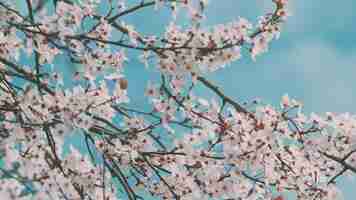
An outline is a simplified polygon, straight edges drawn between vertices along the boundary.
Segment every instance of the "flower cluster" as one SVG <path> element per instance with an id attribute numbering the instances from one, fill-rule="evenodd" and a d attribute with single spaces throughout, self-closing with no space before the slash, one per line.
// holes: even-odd
<path id="1" fill-rule="evenodd" d="M 302 104 L 284 95 L 278 108 L 255 101 L 247 108 L 225 95 L 221 89 L 203 77 L 205 72 L 213 72 L 241 58 L 246 45 L 253 60 L 268 49 L 269 42 L 279 37 L 282 23 L 288 18 L 287 0 L 273 0 L 276 10 L 261 17 L 256 26 L 241 17 L 234 21 L 209 28 L 201 27 L 201 20 L 207 17 L 203 12 L 208 4 L 207 0 L 158 0 L 136 4 L 128 1 L 114 1 L 102 2 L 98 0 L 58 1 L 53 2 L 28 0 L 26 4 L 27 12 L 17 10 L 12 1 L 0 1 L 0 157 L 4 164 L 0 166 L 0 195 L 7 199 L 144 199 L 147 195 L 159 199 L 211 199 L 282 200 L 285 191 L 296 194 L 297 199 L 333 200 L 342 196 L 335 183 L 339 175 L 356 173 L 356 117 L 350 114 L 327 113 L 323 116 L 314 113 L 307 115 L 302 113 Z M 128 96 L 128 81 L 125 77 L 124 66 L 128 60 L 129 50 L 142 51 L 140 58 L 146 66 L 155 63 L 162 78 L 160 83 L 149 82 L 144 93 L 149 100 L 149 110 L 145 111 L 131 105 Z M 164 10 L 167 4 L 176 18 L 179 7 L 187 11 L 191 24 L 188 28 L 179 26 L 175 20 L 166 27 L 163 35 L 145 35 L 123 17 L 150 6 Z M 195 95 L 198 83 L 209 89 L 217 98 L 210 99 Z M 77 67 L 70 78 L 63 74 L 63 57 Z M 23 53 L 28 56 L 23 56 L 31 66 L 21 66 Z M 55 13 L 48 15 L 51 5 Z"/>

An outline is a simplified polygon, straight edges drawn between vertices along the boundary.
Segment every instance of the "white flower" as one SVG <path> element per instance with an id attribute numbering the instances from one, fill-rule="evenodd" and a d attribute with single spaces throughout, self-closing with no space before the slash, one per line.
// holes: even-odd
<path id="1" fill-rule="evenodd" d="M 288 95 L 286 94 L 282 97 L 281 106 L 283 108 L 288 108 L 290 105 L 290 100 Z"/>

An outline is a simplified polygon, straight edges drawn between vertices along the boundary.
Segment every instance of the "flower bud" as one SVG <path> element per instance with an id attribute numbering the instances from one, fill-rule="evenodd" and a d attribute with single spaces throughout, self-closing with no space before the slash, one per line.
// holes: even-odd
<path id="1" fill-rule="evenodd" d="M 128 81 L 126 79 L 122 78 L 121 79 L 120 77 L 119 82 L 120 89 L 125 90 L 128 88 Z"/>

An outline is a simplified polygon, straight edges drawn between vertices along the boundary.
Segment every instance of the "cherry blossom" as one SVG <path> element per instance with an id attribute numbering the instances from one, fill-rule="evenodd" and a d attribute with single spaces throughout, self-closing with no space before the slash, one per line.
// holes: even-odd
<path id="1" fill-rule="evenodd" d="M 274 10 L 258 18 L 257 24 L 253 24 L 248 19 L 237 16 L 228 23 L 205 27 L 201 24 L 206 17 L 205 8 L 211 4 L 206 0 L 161 0 L 134 2 L 121 0 L 115 1 L 86 0 L 76 1 L 55 1 L 51 2 L 27 0 L 25 5 L 27 12 L 19 11 L 12 1 L 0 1 L 0 158 L 3 164 L 0 168 L 1 181 L 0 195 L 7 199 L 144 199 L 147 195 L 157 199 L 209 199 L 284 200 L 286 192 L 295 194 L 298 199 L 312 199 L 327 200 L 343 198 L 336 183 L 341 175 L 352 176 L 356 171 L 356 116 L 348 113 L 305 114 L 301 103 L 284 94 L 278 107 L 253 100 L 250 107 L 241 104 L 225 94 L 222 89 L 204 77 L 208 73 L 215 73 L 244 57 L 244 48 L 249 49 L 248 55 L 254 60 L 270 49 L 269 43 L 280 37 L 282 25 L 290 15 L 287 8 L 288 0 L 273 0 Z M 140 60 L 147 67 L 141 70 L 156 70 L 161 80 L 150 80 L 142 91 L 149 105 L 147 111 L 131 104 L 130 91 L 139 89 L 128 78 L 125 70 L 133 59 Z M 136 24 L 131 23 L 123 16 L 132 15 L 144 8 L 150 8 L 158 12 L 164 9 L 172 10 L 172 20 L 162 31 L 162 35 L 145 35 Z M 59 61 L 64 58 L 71 64 L 78 66 L 70 77 L 63 72 L 64 66 Z M 188 15 L 188 26 L 180 26 L 177 19 L 178 10 Z M 197 93 L 198 87 L 209 91 L 215 96 L 208 98 Z M 22 57 L 30 61 L 27 67 L 21 64 Z M 132 51 L 139 52 L 138 58 L 131 58 Z"/>

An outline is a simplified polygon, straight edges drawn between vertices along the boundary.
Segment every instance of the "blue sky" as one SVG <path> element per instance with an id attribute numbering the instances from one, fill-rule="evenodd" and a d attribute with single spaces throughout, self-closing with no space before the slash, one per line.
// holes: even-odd
<path id="1" fill-rule="evenodd" d="M 352 12 L 356 5 L 356 1 L 349 0 L 337 1 L 313 0 L 314 1 L 290 0 L 290 8 L 292 15 L 284 27 L 280 40 L 272 42 L 269 53 L 260 56 L 255 63 L 246 54 L 242 60 L 231 64 L 226 68 L 210 75 L 209 78 L 221 86 L 226 93 L 240 101 L 247 101 L 257 97 L 261 98 L 264 103 L 272 104 L 278 107 L 281 96 L 287 93 L 292 97 L 303 102 L 307 113 L 314 112 L 318 113 L 331 112 L 347 112 L 356 113 L 356 86 L 355 82 L 356 68 L 356 27 L 353 22 L 356 18 L 356 12 Z M 211 0 L 207 12 L 208 17 L 204 24 L 209 25 L 228 22 L 240 16 L 245 17 L 252 21 L 256 21 L 257 17 L 270 10 L 272 5 L 271 0 Z M 136 105 L 144 102 L 142 83 L 157 76 L 152 70 L 143 72 L 143 66 L 134 59 L 125 70 L 131 84 L 129 94 Z M 131 22 L 136 25 L 138 30 L 147 33 L 164 32 L 163 25 L 167 23 L 170 18 L 167 12 L 156 13 L 146 10 L 133 17 L 126 18 Z M 354 200 L 356 181 L 352 182 L 344 178 L 338 181 L 346 200 Z"/>
<path id="2" fill-rule="evenodd" d="M 239 100 L 244 101 L 257 97 L 262 98 L 265 102 L 277 105 L 282 95 L 286 93 L 295 98 L 304 102 L 306 112 L 312 111 L 320 113 L 328 111 L 339 112 L 356 112 L 356 93 L 352 92 L 355 87 L 353 75 L 356 74 L 356 52 L 354 35 L 356 34 L 356 27 L 352 27 L 352 21 L 356 17 L 351 8 L 356 6 L 356 2 L 349 0 L 344 0 L 342 4 L 336 1 L 328 1 L 315 0 L 311 1 L 292 1 L 290 6 L 293 15 L 285 25 L 280 40 L 272 42 L 269 53 L 260 56 L 254 63 L 247 54 L 239 61 L 232 64 L 226 68 L 210 75 L 210 78 L 222 86 L 227 93 Z M 228 22 L 235 19 L 239 16 L 246 17 L 253 22 L 267 10 L 271 10 L 272 3 L 268 0 L 225 0 L 219 1 L 210 0 L 206 25 L 211 25 Z M 149 10 L 145 10 L 137 15 L 128 17 L 128 21 L 136 25 L 139 31 L 150 34 L 164 31 L 163 27 L 168 21 L 170 17 L 168 13 L 164 12 L 156 13 Z M 133 58 L 126 70 L 128 77 L 134 74 L 142 74 L 142 65 Z M 140 80 L 134 80 L 131 82 L 138 86 L 150 78 L 155 77 L 154 73 L 140 77 Z M 155 71 L 151 69 L 148 73 Z M 137 94 L 142 91 L 137 90 Z"/>
<path id="3" fill-rule="evenodd" d="M 234 63 L 229 67 L 211 76 L 218 84 L 223 86 L 225 92 L 239 100 L 248 100 L 258 96 L 266 103 L 270 103 L 277 106 L 281 96 L 286 93 L 304 103 L 306 112 L 313 112 L 322 113 L 327 111 L 336 112 L 347 112 L 356 113 L 356 86 L 355 82 L 356 68 L 356 27 L 353 23 L 356 19 L 356 12 L 352 12 L 356 6 L 356 2 L 351 0 L 335 1 L 324 1 L 320 0 L 306 1 L 299 1 L 295 0 L 290 2 L 290 8 L 292 15 L 284 26 L 284 30 L 279 41 L 273 42 L 270 48 L 270 52 L 258 58 L 256 62 L 246 57 L 243 61 Z M 253 16 L 263 13 L 270 8 L 270 0 L 226 0 L 222 1 L 211 1 L 209 12 L 210 16 L 207 23 L 222 23 L 238 16 L 248 16 L 249 19 L 254 20 Z M 338 181 L 346 200 L 354 199 L 356 183 L 345 178 Z"/>
<path id="4" fill-rule="evenodd" d="M 235 97 L 244 101 L 258 96 L 270 103 L 277 103 L 281 95 L 286 93 L 304 102 L 307 111 L 323 112 L 327 111 L 344 112 L 348 111 L 352 112 L 356 111 L 355 103 L 356 93 L 351 92 L 355 89 L 354 76 L 356 69 L 356 50 L 353 44 L 356 28 L 351 25 L 356 16 L 352 11 L 354 1 L 328 1 L 315 0 L 311 1 L 292 1 L 290 8 L 293 15 L 284 27 L 284 31 L 279 41 L 275 41 L 270 48 L 270 52 L 258 58 L 256 62 L 252 62 L 248 57 L 241 62 L 237 62 L 214 76 L 219 83 L 226 85 L 225 90 L 233 96 L 238 89 L 239 96 Z M 270 0 L 252 0 L 248 3 L 251 9 L 246 8 L 244 1 L 224 0 L 225 6 L 217 1 L 211 1 L 210 14 L 217 16 L 212 19 L 213 23 L 226 21 L 239 14 L 240 8 L 249 15 L 257 9 L 259 14 L 271 6 Z M 266 5 L 258 9 L 257 4 Z M 223 11 L 225 17 L 218 16 Z"/>
<path id="5" fill-rule="evenodd" d="M 303 102 L 307 113 L 314 112 L 318 113 L 331 112 L 347 112 L 356 113 L 356 86 L 355 82 L 356 68 L 356 27 L 353 22 L 356 18 L 356 12 L 352 12 L 356 5 L 356 1 L 349 0 L 337 1 L 314 0 L 310 1 L 302 0 L 290 0 L 290 9 L 292 14 L 285 26 L 280 39 L 272 43 L 268 53 L 258 57 L 254 63 L 248 55 L 244 55 L 243 59 L 227 67 L 208 76 L 208 78 L 222 87 L 226 94 L 239 101 L 247 101 L 259 97 L 266 103 L 278 106 L 281 96 L 287 93 L 292 97 Z M 210 2 L 207 12 L 208 19 L 203 24 L 210 25 L 229 22 L 240 16 L 256 22 L 257 16 L 261 15 L 270 10 L 272 5 L 271 0 L 209 0 Z M 130 54 L 130 60 L 125 69 L 125 73 L 129 81 L 129 95 L 134 105 L 144 105 L 148 100 L 143 96 L 144 86 L 148 80 L 158 79 L 158 75 L 153 68 L 145 71 L 142 64 Z M 137 14 L 126 17 L 127 22 L 135 25 L 139 31 L 147 34 L 162 33 L 170 18 L 170 13 L 166 10 L 157 13 L 149 9 L 145 9 Z M 344 192 L 345 200 L 354 200 L 356 183 L 344 178 L 337 181 Z M 139 0 L 126 0 L 130 2 L 139 2 Z"/>

